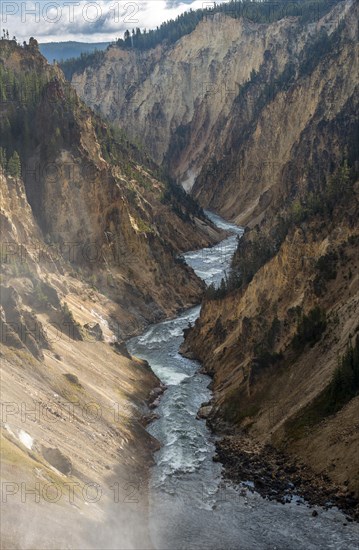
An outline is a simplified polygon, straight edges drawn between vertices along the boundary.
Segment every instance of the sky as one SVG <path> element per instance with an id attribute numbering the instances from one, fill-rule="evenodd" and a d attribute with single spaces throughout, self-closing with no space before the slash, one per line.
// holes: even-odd
<path id="1" fill-rule="evenodd" d="M 11 0 L 0 0 L 0 17 L 1 29 L 8 29 L 11 38 L 16 35 L 17 40 L 21 42 L 33 35 L 39 42 L 66 41 L 73 40 L 83 42 L 108 42 L 123 37 L 125 30 L 138 27 L 152 29 L 169 19 L 175 18 L 186 10 L 213 7 L 214 2 L 209 0 L 100 0 L 93 1 L 81 0 L 76 1 L 68 0 L 47 0 L 33 1 Z M 218 4 L 223 0 L 217 0 Z"/>

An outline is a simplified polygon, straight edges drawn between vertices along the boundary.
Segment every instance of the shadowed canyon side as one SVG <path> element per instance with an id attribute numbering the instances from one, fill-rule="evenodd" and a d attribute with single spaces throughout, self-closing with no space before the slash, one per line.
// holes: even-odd
<path id="1" fill-rule="evenodd" d="M 205 369 L 213 378 L 213 398 L 206 413 L 210 426 L 229 437 L 218 448 L 228 474 L 236 479 L 243 479 L 248 473 L 242 451 L 250 441 L 256 441 L 265 457 L 265 445 L 271 445 L 308 466 L 328 483 L 338 484 L 343 501 L 347 497 L 352 513 L 358 518 L 359 476 L 359 362 L 359 289 L 358 266 L 359 251 L 358 112 L 358 4 L 352 5 L 321 53 L 312 49 L 312 57 L 298 67 L 299 76 L 263 107 L 255 87 L 261 83 L 260 74 L 249 87 L 253 92 L 253 110 L 259 112 L 258 120 L 244 139 L 240 137 L 235 119 L 231 120 L 232 157 L 216 165 L 217 174 L 229 174 L 220 183 L 206 172 L 195 184 L 195 193 L 205 197 L 203 201 L 222 205 L 222 211 L 250 224 L 234 256 L 230 272 L 219 288 L 209 288 L 199 318 L 194 328 L 188 332 L 181 351 L 203 362 Z M 238 105 L 238 114 L 244 110 L 245 96 Z M 299 467 L 295 483 L 300 486 Z M 251 165 L 251 156 L 260 160 Z M 243 152 L 236 157 L 236 146 Z"/>
<path id="2" fill-rule="evenodd" d="M 50 67 L 39 53 L 36 40 L 21 48 L 15 41 L 1 40 L 0 45 L 1 284 L 1 342 L 2 458 L 1 471 L 3 495 L 1 544 L 8 548 L 112 548 L 152 547 L 146 530 L 147 472 L 158 442 L 146 432 L 144 418 L 153 391 L 162 391 L 160 382 L 145 362 L 130 357 L 123 340 L 148 324 L 198 302 L 204 285 L 177 255 L 186 250 L 206 246 L 217 241 L 225 235 L 208 221 L 197 204 L 161 176 L 157 167 L 122 135 L 103 124 L 77 97 L 57 67 Z"/>
<path id="3" fill-rule="evenodd" d="M 5 91 L 15 79 L 15 100 L 11 97 L 3 103 L 1 143 L 10 157 L 14 150 L 19 152 L 27 198 L 49 250 L 67 255 L 67 259 L 76 263 L 84 277 L 98 289 L 105 290 L 109 297 L 118 301 L 117 313 L 124 316 L 123 337 L 127 335 L 141 327 L 141 318 L 146 322 L 174 313 L 176 309 L 196 303 L 203 287 L 190 269 L 175 259 L 180 252 L 212 243 L 221 238 L 221 232 L 206 222 L 200 208 L 174 185 L 161 182 L 158 169 L 120 134 L 107 127 L 86 108 L 66 82 L 57 68 L 49 66 L 35 48 L 24 50 L 12 42 L 2 41 L 2 73 Z"/>

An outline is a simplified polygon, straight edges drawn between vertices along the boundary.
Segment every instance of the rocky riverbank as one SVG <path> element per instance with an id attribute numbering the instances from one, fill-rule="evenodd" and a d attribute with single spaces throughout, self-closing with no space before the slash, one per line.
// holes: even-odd
<path id="1" fill-rule="evenodd" d="M 325 474 L 317 475 L 307 466 L 279 451 L 269 444 L 261 444 L 246 436 L 228 436 L 223 438 L 216 443 L 216 454 L 213 460 L 222 462 L 224 469 L 223 473 L 225 478 L 243 487 L 243 491 L 248 490 L 256 491 L 262 496 L 270 500 L 275 500 L 284 504 L 296 499 L 298 505 L 320 506 L 326 509 L 336 506 L 345 513 L 347 522 L 359 521 L 359 501 L 349 489 L 338 488 Z M 313 509 L 312 516 L 320 515 L 320 510 Z"/>

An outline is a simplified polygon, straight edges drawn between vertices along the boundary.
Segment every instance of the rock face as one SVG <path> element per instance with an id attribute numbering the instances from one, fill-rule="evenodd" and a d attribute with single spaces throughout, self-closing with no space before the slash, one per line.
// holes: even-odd
<path id="1" fill-rule="evenodd" d="M 204 406 L 202 405 L 199 410 L 197 416 L 198 418 L 203 419 L 207 419 L 211 413 L 212 411 L 212 407 L 210 406 Z"/>
<path id="2" fill-rule="evenodd" d="M 162 162 L 202 202 L 232 219 L 255 227 L 246 232 L 232 265 L 236 278 L 221 296 L 207 297 L 195 328 L 187 332 L 183 351 L 201 360 L 213 379 L 214 399 L 199 412 L 219 431 L 245 431 L 250 438 L 282 448 L 358 495 L 358 395 L 334 410 L 330 401 L 334 371 L 358 332 L 359 283 L 357 265 L 359 241 L 356 137 L 358 101 L 357 3 L 350 0 L 336 4 L 331 13 L 312 25 L 301 24 L 293 17 L 266 26 L 221 15 L 202 21 L 193 32 L 172 46 L 162 45 L 145 53 L 109 48 L 102 67 L 89 67 L 72 82 L 85 102 L 125 129 L 131 139 L 143 141 L 154 161 Z M 47 485 L 50 480 L 62 485 L 66 475 L 81 485 L 92 482 L 108 489 L 100 508 L 109 508 L 108 536 L 99 541 L 99 548 L 113 545 L 113 524 L 120 524 L 122 541 L 132 532 L 127 547 L 151 547 L 142 527 L 144 515 L 127 517 L 127 507 L 111 507 L 111 486 L 121 478 L 121 499 L 126 498 L 129 483 L 142 488 L 140 502 L 146 504 L 146 467 L 158 445 L 144 429 L 140 417 L 150 403 L 158 404 L 160 383 L 146 364 L 129 356 L 122 340 L 145 326 L 196 302 L 204 287 L 177 256 L 181 251 L 213 244 L 221 235 L 205 221 L 199 208 L 176 188 L 164 182 L 152 160 L 96 117 L 73 93 L 58 68 L 50 68 L 36 50 L 35 40 L 26 49 L 6 40 L 0 42 L 0 76 L 12 82 L 25 76 L 23 93 L 2 103 L 0 139 L 9 156 L 18 150 L 23 173 L 0 173 L 2 248 L 2 401 L 11 405 L 2 439 L 5 451 L 2 472 L 5 480 L 13 481 L 15 464 L 24 482 Z M 87 547 L 88 540 L 73 523 L 74 506 L 63 508 L 59 529 L 53 525 L 52 539 L 56 547 L 69 547 L 62 525 L 71 525 L 72 547 Z M 8 547 L 46 547 L 48 532 L 37 521 L 34 507 L 34 539 L 9 540 Z M 93 531 L 99 531 L 100 509 L 88 505 L 78 492 L 75 501 Z M 15 405 L 25 403 L 32 411 L 35 403 L 40 412 L 26 427 L 26 441 L 35 441 L 31 449 L 20 443 L 24 420 Z M 18 505 L 6 508 L 8 526 L 16 523 Z M 43 524 L 49 524 L 53 511 L 49 507 Z"/>
<path id="3" fill-rule="evenodd" d="M 228 119 L 222 129 L 218 124 L 213 131 L 222 138 L 216 141 L 210 165 L 204 165 L 201 173 L 195 183 L 192 192 L 201 202 L 240 224 L 253 226 L 265 216 L 277 211 L 284 197 L 294 196 L 298 187 L 305 186 L 308 165 L 315 167 L 319 178 L 322 171 L 329 171 L 334 164 L 339 161 L 343 150 L 353 146 L 348 145 L 355 133 L 358 86 L 358 30 L 355 23 L 358 13 L 358 5 L 347 1 L 338 6 L 318 23 L 315 32 L 295 37 L 299 44 L 293 53 L 284 58 L 282 53 L 267 52 L 258 71 L 238 96 Z"/>
<path id="4" fill-rule="evenodd" d="M 98 341 L 102 341 L 103 339 L 103 333 L 101 327 L 98 323 L 88 323 L 83 326 L 87 330 L 88 334 Z"/>
<path id="5" fill-rule="evenodd" d="M 197 179 L 192 192 L 224 214 L 249 225 L 233 261 L 233 276 L 224 295 L 208 296 L 195 327 L 187 335 L 183 351 L 202 361 L 213 380 L 215 415 L 211 415 L 210 424 L 220 431 L 234 433 L 243 430 L 253 438 L 274 444 L 302 460 L 321 475 L 326 475 L 359 497 L 358 430 L 359 403 L 354 375 L 349 374 L 348 399 L 336 408 L 333 404 L 338 387 L 336 370 L 351 347 L 358 345 L 359 287 L 357 265 L 359 239 L 357 120 L 359 83 L 357 69 L 353 74 L 352 67 L 358 65 L 358 42 L 352 22 L 358 15 L 356 4 L 348 13 L 325 55 L 314 60 L 307 74 L 299 68 L 300 77 L 263 107 L 256 108 L 258 97 L 252 99 L 258 118 L 252 118 L 239 137 L 240 113 L 245 114 L 245 101 L 238 104 L 238 118 L 231 119 L 230 157 L 216 163 L 213 178 L 208 172 Z M 339 177 L 337 191 L 332 194 L 338 166 L 345 165 L 345 158 L 349 161 L 348 179 Z M 219 186 L 219 174 L 225 174 Z"/>
<path id="6" fill-rule="evenodd" d="M 100 68 L 87 68 L 83 74 L 74 75 L 72 83 L 86 103 L 99 111 L 109 119 L 125 128 L 131 138 L 141 140 L 157 162 L 162 162 L 167 158 L 172 167 L 172 172 L 190 184 L 206 157 L 206 150 L 213 139 L 213 132 L 216 124 L 227 119 L 240 86 L 249 79 L 251 70 L 260 68 L 264 53 L 269 46 L 279 50 L 281 44 L 289 39 L 292 24 L 289 20 L 279 23 L 276 33 L 243 19 L 237 20 L 219 14 L 201 22 L 191 34 L 182 38 L 172 47 L 160 46 L 147 52 L 125 51 L 115 47 L 110 48 Z M 293 33 L 293 45 L 297 42 Z"/>
<path id="7" fill-rule="evenodd" d="M 213 379 L 214 406 L 209 425 L 219 432 L 235 434 L 242 431 L 262 442 L 270 442 L 311 466 L 320 475 L 327 475 L 336 483 L 359 495 L 358 438 L 359 399 L 357 394 L 358 358 L 359 279 L 356 266 L 359 253 L 359 188 L 356 182 L 354 193 L 342 211 L 336 210 L 330 221 L 319 217 L 291 229 L 273 257 L 258 267 L 251 281 L 217 299 L 208 299 L 204 302 L 199 319 L 188 335 L 181 351 L 201 361 Z M 352 346 L 356 349 L 348 373 L 337 371 Z M 253 236 L 250 231 L 239 249 L 239 255 Z M 238 259 L 238 268 L 244 270 L 246 266 L 246 256 Z M 343 392 L 348 397 L 341 400 L 342 385 L 349 384 Z"/>
<path id="8" fill-rule="evenodd" d="M 347 484 L 358 493 L 357 424 L 358 397 L 352 399 L 335 414 L 323 416 L 323 405 L 317 401 L 325 397 L 338 362 L 357 330 L 358 302 L 358 280 L 355 273 L 358 250 L 358 201 L 356 144 L 358 100 L 358 4 L 351 0 L 335 4 L 332 10 L 318 21 L 307 24 L 294 17 L 263 25 L 221 14 L 203 19 L 192 32 L 170 46 L 164 43 L 147 52 L 110 47 L 100 66 L 90 66 L 72 78 L 73 85 L 85 102 L 114 123 L 124 128 L 133 140 L 142 141 L 153 159 L 168 166 L 171 172 L 204 206 L 212 208 L 228 218 L 254 228 L 246 233 L 233 262 L 238 280 L 225 296 L 207 299 L 194 329 L 186 333 L 185 352 L 200 359 L 213 377 L 214 400 L 211 411 L 201 411 L 218 430 L 246 429 L 252 437 L 286 447 L 320 472 L 325 472 L 337 482 Z M 299 352 L 292 347 L 302 336 L 296 332 L 316 316 L 320 333 Z M 350 165 L 350 193 L 344 176 L 338 179 L 343 193 L 333 188 L 333 174 L 346 159 Z"/>
<path id="9" fill-rule="evenodd" d="M 142 140 L 154 160 L 168 164 L 173 175 L 206 207 L 210 207 L 230 219 L 249 226 L 232 264 L 235 274 L 224 296 L 207 297 L 195 329 L 187 332 L 183 352 L 202 361 L 213 378 L 214 401 L 211 411 L 203 407 L 198 414 L 219 431 L 247 430 L 251 437 L 280 446 L 339 483 L 346 483 L 357 495 L 359 490 L 357 444 L 358 397 L 354 397 L 331 415 L 329 393 L 338 361 L 357 332 L 358 304 L 358 279 L 355 274 L 358 249 L 357 120 L 359 89 L 358 4 L 350 0 L 339 3 L 319 21 L 307 24 L 294 17 L 268 24 L 255 24 L 243 18 L 237 20 L 220 14 L 205 19 L 190 33 L 171 46 L 164 44 L 145 52 L 110 47 L 100 67 L 88 67 L 80 74 L 74 74 L 73 84 L 86 102 L 113 122 L 124 127 L 134 139 Z M 332 176 L 346 160 L 350 166 L 350 176 Z M 302 340 L 303 349 L 296 348 Z"/>
<path id="10" fill-rule="evenodd" d="M 245 236 L 234 262 L 241 285 L 226 296 L 206 300 L 195 328 L 187 334 L 184 352 L 200 359 L 213 377 L 214 405 L 209 422 L 219 430 L 246 429 L 254 437 L 286 446 L 319 472 L 327 472 L 334 481 L 347 483 L 358 494 L 357 425 L 358 398 L 354 397 L 335 415 L 322 416 L 323 406 L 319 404 L 331 382 L 337 363 L 357 331 L 358 305 L 358 278 L 354 275 L 358 250 L 357 123 L 358 101 L 358 4 L 350 0 L 338 4 L 320 20 L 308 25 L 290 17 L 266 26 L 221 15 L 203 20 L 194 31 L 171 46 L 163 44 L 145 52 L 110 47 L 100 67 L 89 67 L 73 77 L 73 83 L 82 98 L 111 121 L 124 127 L 134 139 L 142 140 L 153 158 L 170 166 L 172 173 L 202 204 L 241 224 L 253 227 Z M 316 315 L 323 310 L 327 319 L 325 331 L 298 353 L 291 345 L 299 326 Z M 332 186 L 331 174 L 347 159 L 351 168 L 351 193 L 334 192 L 336 202 L 325 212 Z M 343 435 L 337 438 L 338 424 Z M 340 183 L 346 189 L 345 178 Z"/>
<path id="11" fill-rule="evenodd" d="M 19 231 L 11 237 L 20 245 L 22 223 L 20 211 L 10 206 L 13 194 L 20 192 L 21 201 L 31 207 L 31 219 L 38 239 L 43 241 L 42 255 L 55 266 L 59 256 L 65 261 L 78 267 L 93 286 L 100 289 L 117 303 L 112 316 L 121 323 L 121 338 L 138 329 L 137 324 L 158 319 L 198 300 L 203 287 L 192 271 L 175 258 L 180 252 L 208 244 L 220 238 L 221 233 L 206 223 L 199 208 L 169 185 L 161 182 L 156 172 L 157 168 L 124 139 L 116 139 L 101 121 L 95 118 L 66 83 L 58 69 L 48 66 L 39 53 L 21 48 L 12 42 L 2 41 L 1 51 L 4 70 L 20 79 L 27 75 L 29 80 L 36 74 L 38 85 L 37 95 L 24 107 L 24 138 L 22 142 L 11 137 L 7 141 L 19 149 L 22 164 L 23 182 L 15 178 L 2 179 L 4 198 L 4 224 L 9 233 L 14 233 L 11 222 L 16 224 L 19 217 Z M 10 125 L 15 124 L 17 115 L 14 102 L 8 101 L 4 115 Z M 32 122 L 32 139 L 25 138 L 30 118 Z M 24 234 L 24 254 L 28 245 Z"/>
<path id="12" fill-rule="evenodd" d="M 228 119 L 241 87 L 250 79 L 251 71 L 259 69 L 265 56 L 270 52 L 281 52 L 279 63 L 283 68 L 288 58 L 288 51 L 282 49 L 283 42 L 296 51 L 304 45 L 305 33 L 291 20 L 282 20 L 274 26 L 256 25 L 245 19 L 236 20 L 221 13 L 202 21 L 192 33 L 184 37 L 171 47 L 161 45 L 147 52 L 125 51 L 115 47 L 109 49 L 101 66 L 97 68 L 88 67 L 83 74 L 75 74 L 71 82 L 85 102 L 109 119 L 125 128 L 131 138 L 142 141 L 156 162 L 167 161 L 173 174 L 189 189 L 202 167 L 210 159 L 210 152 L 218 136 L 218 127 L 223 127 Z"/>
<path id="13" fill-rule="evenodd" d="M 124 138 L 116 137 L 78 98 L 65 82 L 58 68 L 49 66 L 38 52 L 35 41 L 23 48 L 12 41 L 0 40 L 0 79 L 1 101 L 0 133 L 1 253 L 1 401 L 7 404 L 1 434 L 2 462 L 2 481 L 13 485 L 15 480 L 39 491 L 39 498 L 20 506 L 23 497 L 18 490 L 2 509 L 2 537 L 7 547 L 49 548 L 49 539 L 55 548 L 111 547 L 115 536 L 128 547 L 152 547 L 145 527 L 147 470 L 158 443 L 143 428 L 142 414 L 147 414 L 149 394 L 161 384 L 148 365 L 130 356 L 122 340 L 146 325 L 199 300 L 204 287 L 194 273 L 176 258 L 182 251 L 214 243 L 222 236 L 204 217 L 199 206 L 159 178 L 158 168 Z M 118 506 L 133 488 L 140 504 L 134 514 L 128 506 Z M 100 498 L 95 503 L 89 486 L 100 488 Z M 72 497 L 65 490 L 67 481 L 75 487 Z M 19 526 L 15 534 L 11 529 L 14 524 Z"/>
<path id="14" fill-rule="evenodd" d="M 356 39 L 355 3 L 350 0 L 336 5 L 330 13 L 315 23 L 304 24 L 296 17 L 285 18 L 271 24 L 256 24 L 245 18 L 235 19 L 223 14 L 217 14 L 200 22 L 192 33 L 183 37 L 172 46 L 162 44 L 149 51 L 125 50 L 115 46 L 110 48 L 100 66 L 88 67 L 82 72 L 73 76 L 72 83 L 85 102 L 113 122 L 126 129 L 132 139 L 142 141 L 156 162 L 165 162 L 175 177 L 200 200 L 202 205 L 215 209 L 226 217 L 241 223 L 251 222 L 265 210 L 274 199 L 283 168 L 293 157 L 299 139 L 308 139 L 323 118 L 323 110 L 327 113 L 326 121 L 329 125 L 352 95 L 356 84 L 355 71 L 347 71 L 348 66 L 356 67 L 357 61 L 353 48 L 334 47 L 335 56 L 315 71 L 312 66 L 325 40 L 334 40 L 341 20 L 346 19 L 346 36 L 352 46 Z"/>

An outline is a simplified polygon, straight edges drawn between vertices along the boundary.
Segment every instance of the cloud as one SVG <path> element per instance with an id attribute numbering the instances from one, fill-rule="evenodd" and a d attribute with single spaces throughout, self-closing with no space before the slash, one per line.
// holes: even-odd
<path id="1" fill-rule="evenodd" d="M 19 41 L 26 40 L 32 35 L 40 42 L 63 41 L 72 40 L 90 42 L 111 41 L 124 35 L 125 30 L 138 27 L 149 30 L 158 26 L 166 20 L 175 18 L 188 9 L 196 9 L 210 6 L 213 2 L 202 0 L 101 0 L 91 1 L 83 0 L 39 1 L 1 0 L 0 9 L 1 28 L 7 28 L 11 36 L 15 35 Z"/>

